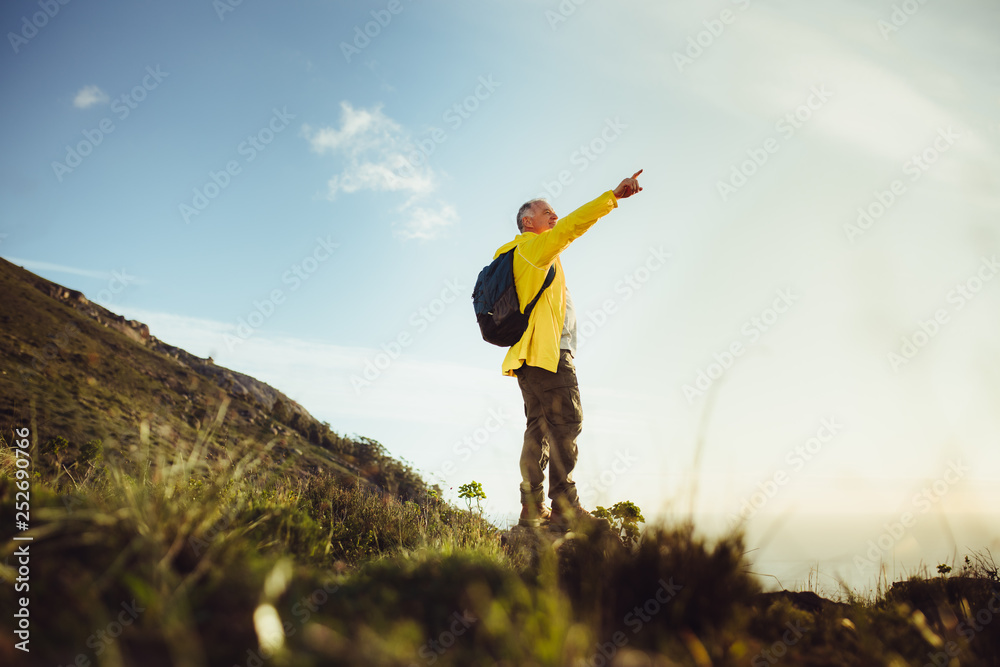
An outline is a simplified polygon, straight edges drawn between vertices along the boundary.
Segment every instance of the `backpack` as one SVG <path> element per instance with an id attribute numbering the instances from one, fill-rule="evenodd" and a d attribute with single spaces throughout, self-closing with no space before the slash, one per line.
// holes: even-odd
<path id="1" fill-rule="evenodd" d="M 522 314 L 515 284 L 513 266 L 513 259 L 516 246 L 495 259 L 480 272 L 472 295 L 474 308 L 483 338 L 486 342 L 503 347 L 513 346 L 520 340 L 527 328 L 530 315 L 539 298 L 555 278 L 555 265 L 551 267 L 541 288 Z"/>

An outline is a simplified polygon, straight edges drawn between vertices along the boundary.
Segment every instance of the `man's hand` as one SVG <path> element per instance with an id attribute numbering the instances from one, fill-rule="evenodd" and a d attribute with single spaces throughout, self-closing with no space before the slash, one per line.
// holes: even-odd
<path id="1" fill-rule="evenodd" d="M 638 185 L 637 177 L 644 171 L 641 169 L 630 178 L 625 178 L 613 192 L 613 193 L 617 199 L 627 198 L 641 191 L 644 189 Z"/>

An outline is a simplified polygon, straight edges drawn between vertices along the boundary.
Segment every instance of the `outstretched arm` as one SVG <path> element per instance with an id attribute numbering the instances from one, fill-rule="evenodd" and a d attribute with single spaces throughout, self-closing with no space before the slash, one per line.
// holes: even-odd
<path id="1" fill-rule="evenodd" d="M 617 199 L 627 198 L 639 192 L 643 189 L 638 183 L 637 179 L 643 170 L 641 169 L 630 178 L 625 178 L 613 192 L 613 193 Z"/>

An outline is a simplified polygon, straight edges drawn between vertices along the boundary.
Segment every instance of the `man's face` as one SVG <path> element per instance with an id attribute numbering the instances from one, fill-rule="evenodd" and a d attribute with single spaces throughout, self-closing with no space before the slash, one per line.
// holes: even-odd
<path id="1" fill-rule="evenodd" d="M 524 230 L 539 233 L 546 232 L 554 227 L 558 219 L 558 217 L 547 202 L 541 201 L 532 205 L 532 213 L 524 218 L 530 223 L 530 230 L 526 224 Z"/>

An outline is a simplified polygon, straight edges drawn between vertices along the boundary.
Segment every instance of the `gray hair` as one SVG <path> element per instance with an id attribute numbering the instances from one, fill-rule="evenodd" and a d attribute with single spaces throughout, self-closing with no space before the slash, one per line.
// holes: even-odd
<path id="1" fill-rule="evenodd" d="M 522 204 L 518 211 L 516 218 L 516 221 L 519 232 L 523 232 L 523 218 L 532 208 L 534 204 L 541 202 L 546 202 L 546 200 L 540 198 L 531 200 Z"/>

